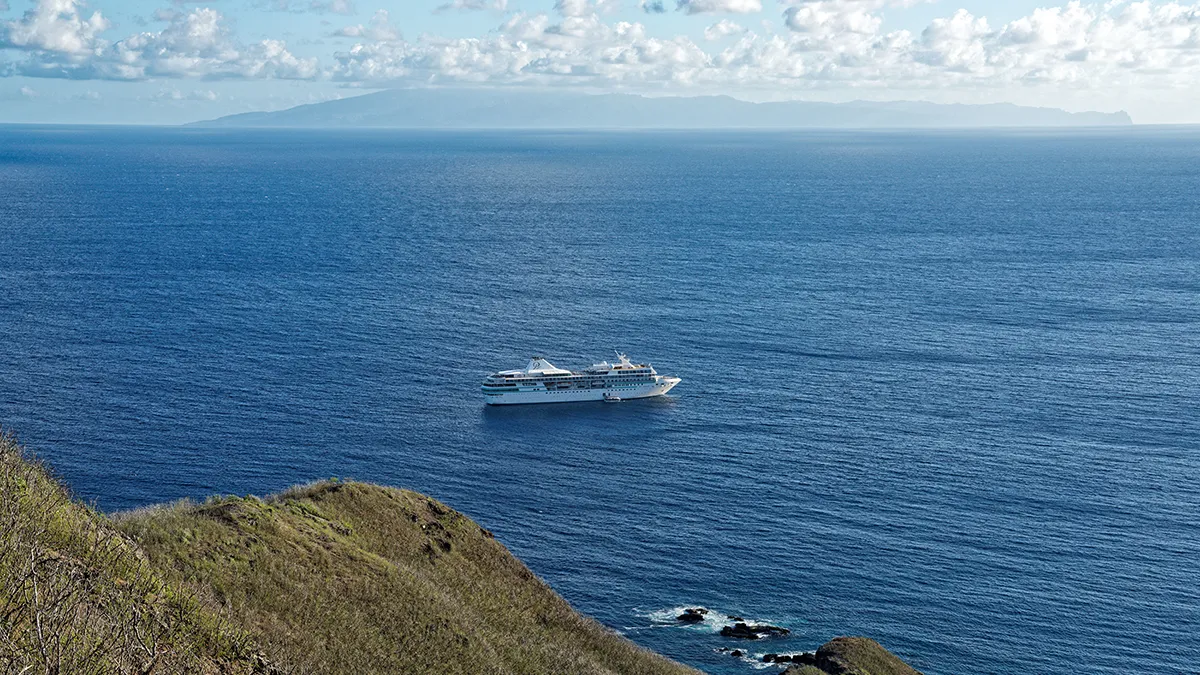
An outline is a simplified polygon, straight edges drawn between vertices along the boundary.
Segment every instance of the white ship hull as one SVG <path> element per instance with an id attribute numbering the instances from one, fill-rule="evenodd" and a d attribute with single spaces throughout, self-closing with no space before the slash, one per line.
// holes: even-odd
<path id="1" fill-rule="evenodd" d="M 586 389 L 530 390 L 487 394 L 484 401 L 489 405 L 509 405 L 601 401 L 608 397 L 615 397 L 624 400 L 654 397 L 666 394 L 680 382 L 680 378 L 660 376 L 657 382 L 631 385 L 617 385 L 604 388 Z"/>

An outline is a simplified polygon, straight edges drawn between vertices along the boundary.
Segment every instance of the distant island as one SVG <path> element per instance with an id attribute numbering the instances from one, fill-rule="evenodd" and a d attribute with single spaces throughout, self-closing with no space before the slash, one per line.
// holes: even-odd
<path id="1" fill-rule="evenodd" d="M 1133 121 L 1127 113 L 1069 112 L 1059 109 L 1026 107 L 1009 104 L 970 105 L 917 102 L 866 102 L 833 103 L 796 101 L 755 103 L 724 96 L 678 97 L 650 97 L 626 94 L 589 94 L 574 92 L 517 90 L 424 88 L 390 90 L 274 111 L 237 114 L 190 125 L 204 127 L 479 129 L 802 129 L 1076 127 L 1132 125 Z"/>
<path id="2" fill-rule="evenodd" d="M 201 503 L 186 501 L 107 516 L 74 499 L 43 466 L 30 459 L 10 437 L 0 437 L 0 673 L 210 673 L 270 675 L 288 673 L 489 673 L 698 674 L 694 670 L 640 647 L 593 620 L 580 615 L 481 526 L 439 502 L 418 493 L 363 483 L 332 480 L 299 487 L 271 497 L 213 497 Z M 864 638 L 838 638 L 807 654 L 767 657 L 793 675 L 920 675 L 874 641 Z"/>

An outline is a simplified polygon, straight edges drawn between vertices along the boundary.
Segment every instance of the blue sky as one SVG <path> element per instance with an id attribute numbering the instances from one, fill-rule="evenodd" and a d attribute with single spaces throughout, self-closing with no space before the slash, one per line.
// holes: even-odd
<path id="1" fill-rule="evenodd" d="M 673 95 L 724 93 L 751 100 L 919 100 L 972 103 L 1003 101 L 1080 110 L 1128 110 L 1139 123 L 1198 123 L 1200 113 L 1200 2 L 926 0 L 217 0 L 0 0 L 0 122 L 178 123 L 244 111 L 277 109 L 392 87 L 449 86 L 553 88 Z"/>

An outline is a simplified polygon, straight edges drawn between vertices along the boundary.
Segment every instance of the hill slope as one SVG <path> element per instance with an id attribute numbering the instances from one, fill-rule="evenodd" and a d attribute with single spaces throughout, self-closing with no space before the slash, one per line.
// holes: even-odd
<path id="1" fill-rule="evenodd" d="M 152 570 L 136 544 L 116 530 L 104 516 L 70 499 L 65 490 L 38 465 L 24 460 L 12 439 L 0 435 L 0 673 L 68 673 L 82 675 L 116 673 L 263 673 L 272 671 L 247 634 L 204 608 L 193 595 Z"/>
<path id="2" fill-rule="evenodd" d="M 248 674 L 253 673 L 611 673 L 680 674 L 697 672 L 639 647 L 575 611 L 484 530 L 464 516 L 420 494 L 365 484 L 331 482 L 295 489 L 271 498 L 214 498 L 201 505 L 185 502 L 107 517 L 75 501 L 41 466 L 26 459 L 13 439 L 0 435 L 0 672 L 95 674 L 120 673 Z"/>
<path id="3" fill-rule="evenodd" d="M 0 434 L 0 673 L 271 675 L 287 673 L 465 673 L 680 674 L 697 672 L 641 648 L 578 613 L 473 521 L 432 499 L 412 492 L 360 483 L 327 482 L 296 488 L 268 499 L 227 497 L 148 508 L 108 517 L 74 500 L 40 465 L 25 458 L 12 438 Z M 918 675 L 895 656 L 865 638 L 838 638 L 819 649 L 800 675 Z"/>
<path id="4" fill-rule="evenodd" d="M 687 673 L 696 672 L 640 648 L 579 614 L 473 521 L 429 498 L 412 492 L 359 483 L 327 482 L 293 490 L 264 500 L 251 497 L 214 499 L 203 505 L 181 504 L 117 516 L 119 527 L 140 542 L 155 567 L 193 588 L 259 637 L 266 652 L 285 672 L 479 673 Z"/>
<path id="5" fill-rule="evenodd" d="M 822 128 L 935 128 L 1100 126 L 1133 124 L 1127 113 L 1070 113 L 1057 109 L 1024 107 L 1008 104 L 976 105 L 944 105 L 920 102 L 853 102 L 849 103 L 789 102 L 754 103 L 723 96 L 653 98 L 626 94 L 589 95 L 575 92 L 468 89 L 408 89 L 383 91 L 355 97 L 299 106 L 281 111 L 238 114 L 198 123 L 193 126 L 224 127 L 499 129 L 603 128 L 650 129 L 746 128 L 777 129 Z"/>

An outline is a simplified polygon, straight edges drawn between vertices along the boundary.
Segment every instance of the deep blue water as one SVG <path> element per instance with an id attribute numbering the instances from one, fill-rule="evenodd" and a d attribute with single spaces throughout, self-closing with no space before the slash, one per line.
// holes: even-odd
<path id="1" fill-rule="evenodd" d="M 870 634 L 928 673 L 1200 673 L 1200 129 L 1033 133 L 341 133 L 0 127 L 0 421 L 52 464 L 80 496 L 110 510 L 211 493 L 265 493 L 314 478 L 345 476 L 425 490 L 479 520 L 577 607 L 643 644 L 712 673 L 750 673 L 750 665 L 720 654 L 715 628 L 661 625 L 670 608 L 696 604 L 793 627 L 792 638 L 751 646 L 753 652 L 810 650 L 836 634 Z M 488 371 L 522 366 L 535 351 L 568 368 L 609 357 L 618 348 L 685 380 L 667 400 L 485 409 L 476 386 Z"/>

